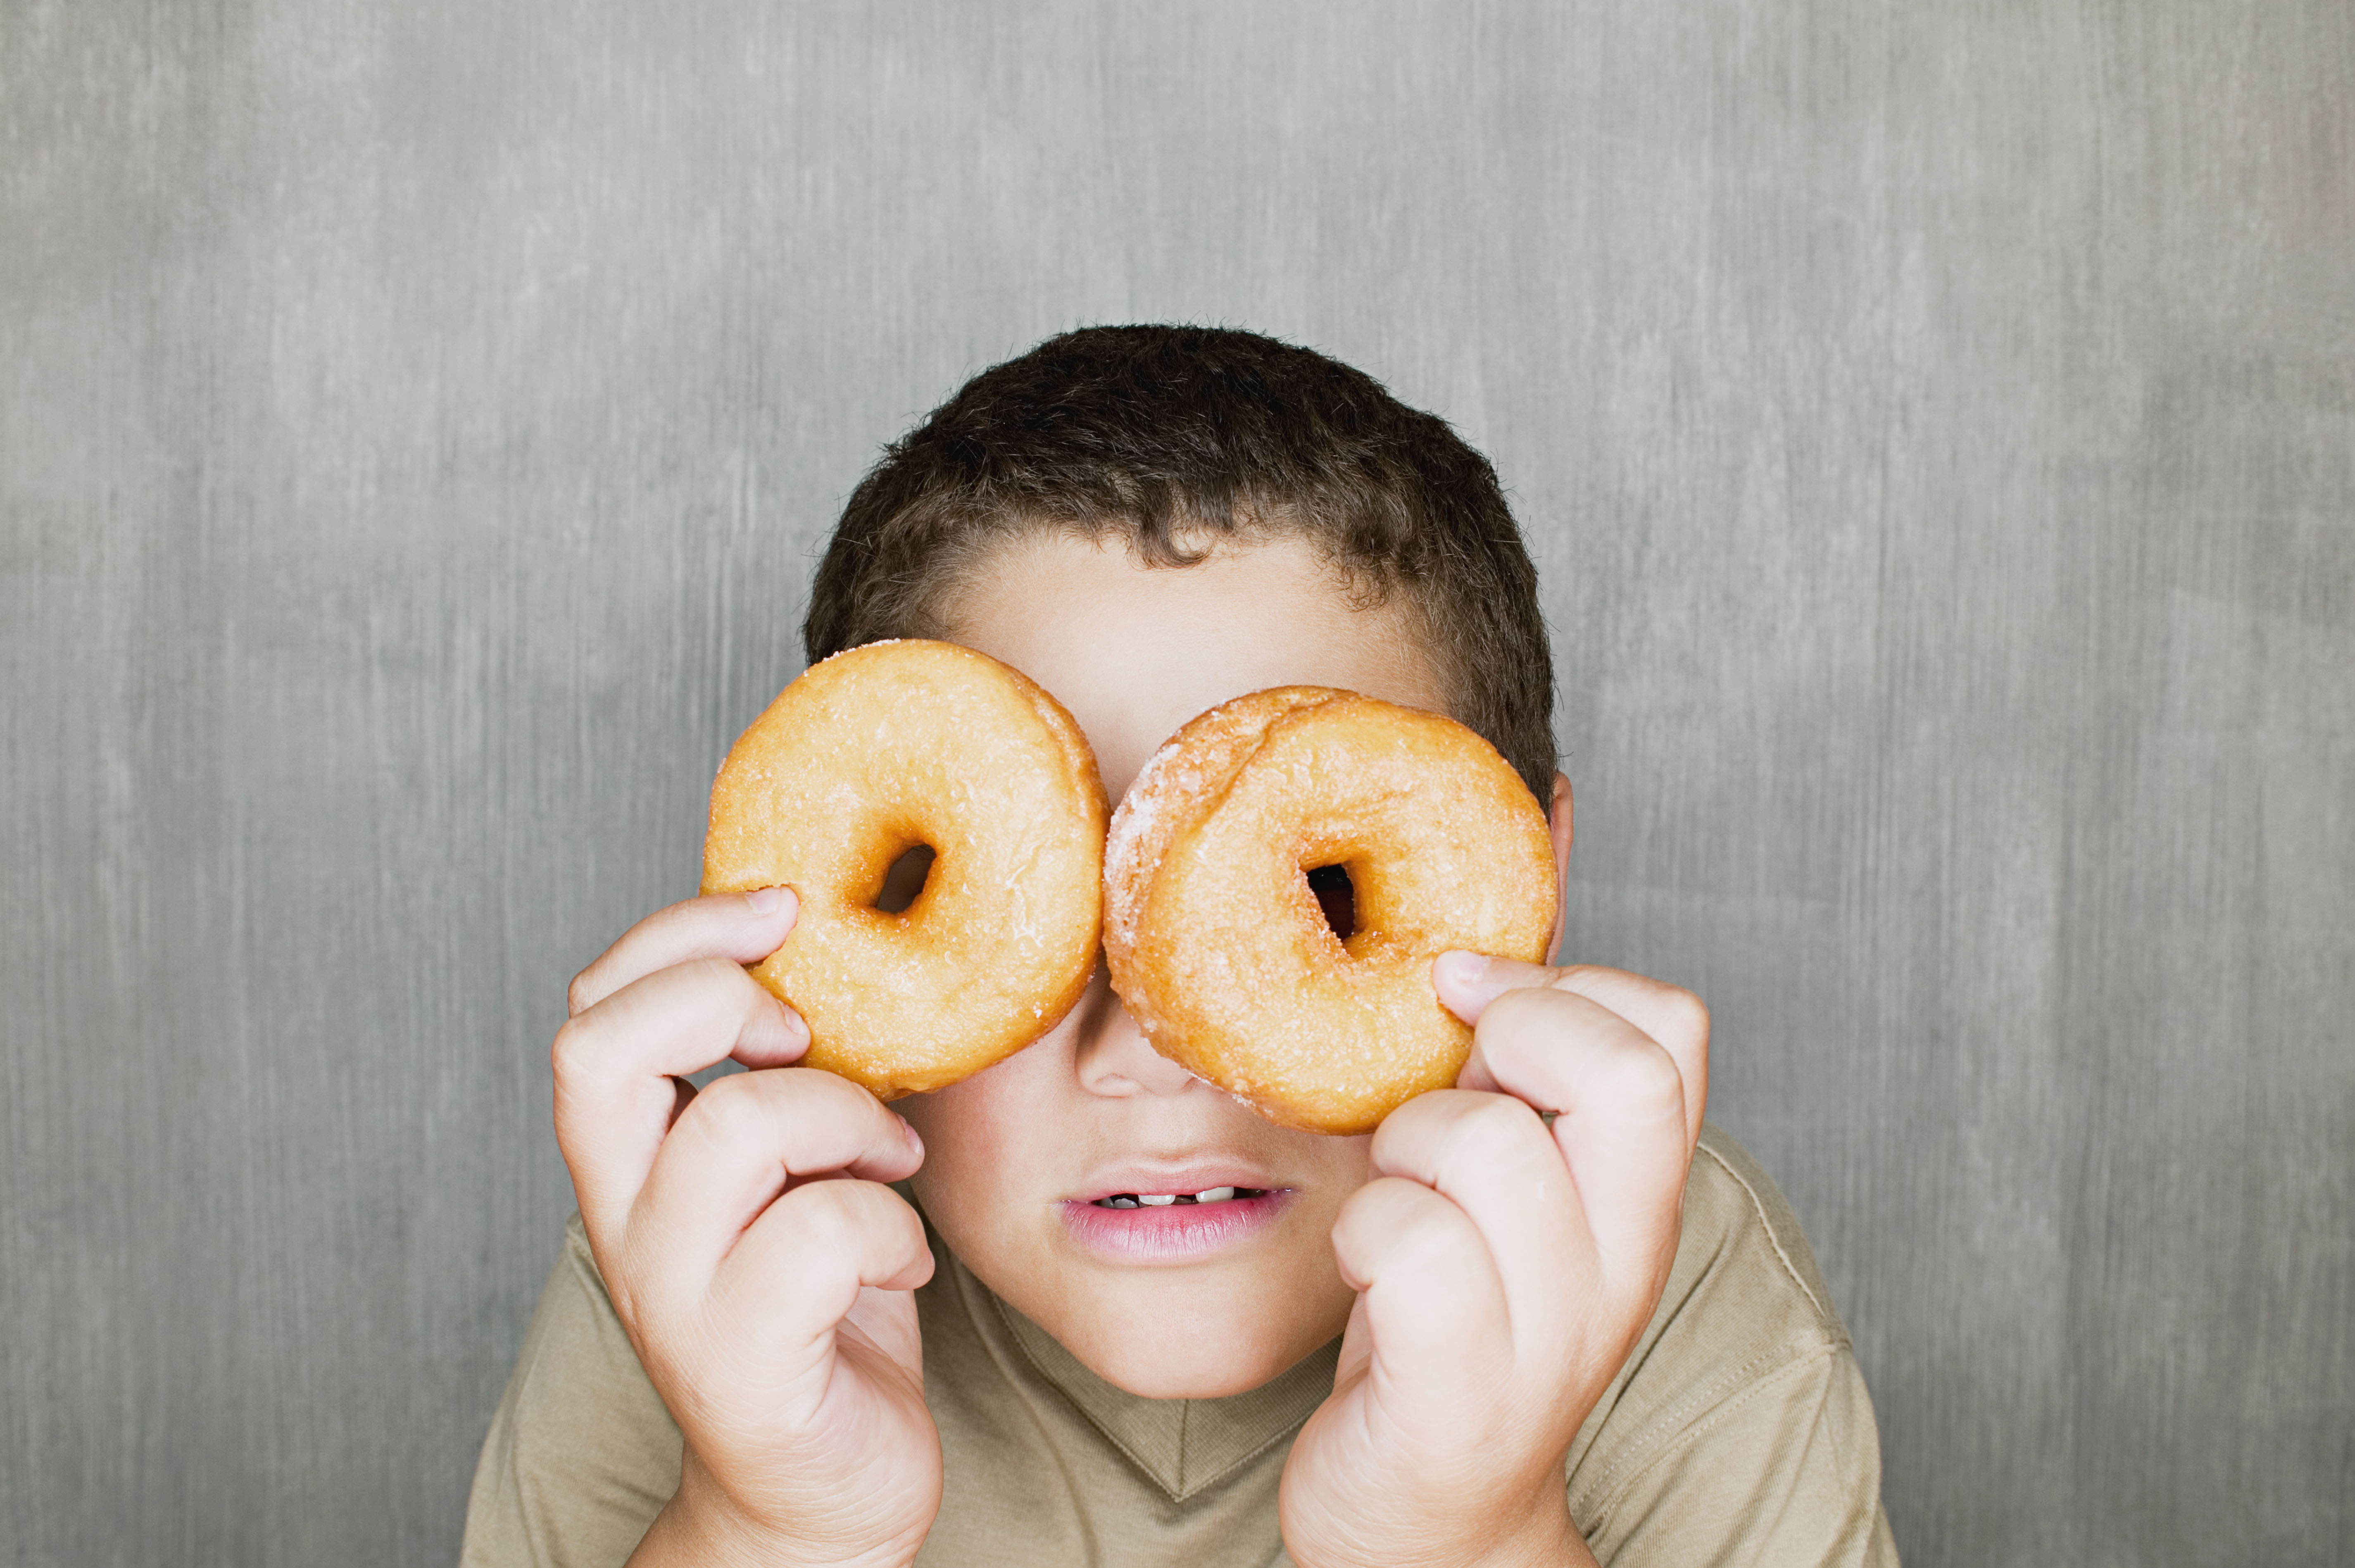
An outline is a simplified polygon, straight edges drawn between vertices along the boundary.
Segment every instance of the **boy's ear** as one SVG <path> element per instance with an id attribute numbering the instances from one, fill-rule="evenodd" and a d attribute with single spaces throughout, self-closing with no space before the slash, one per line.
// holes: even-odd
<path id="1" fill-rule="evenodd" d="M 1547 963 L 1558 965 L 1566 914 L 1567 865 L 1574 836 L 1574 816 L 1572 786 L 1566 775 L 1558 771 L 1554 774 L 1550 804 L 1548 811 L 1550 832 L 1556 868 L 1557 913 L 1547 948 Z"/>

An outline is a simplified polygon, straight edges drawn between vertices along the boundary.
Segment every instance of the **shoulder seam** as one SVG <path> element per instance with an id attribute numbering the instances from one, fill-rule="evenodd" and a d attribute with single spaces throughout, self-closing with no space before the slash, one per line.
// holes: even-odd
<path id="1" fill-rule="evenodd" d="M 1777 1257 L 1791 1281 L 1798 1287 L 1817 1314 L 1819 1323 L 1835 1319 L 1827 1303 L 1818 1297 L 1796 1265 L 1775 1225 L 1767 1214 L 1756 1189 L 1739 1170 L 1704 1141 L 1696 1145 L 1696 1152 L 1707 1154 L 1711 1160 L 1739 1185 L 1750 1202 L 1753 1214 L 1767 1235 Z M 1845 1340 L 1844 1332 L 1838 1338 Z"/>
<path id="2" fill-rule="evenodd" d="M 1651 1470 L 1689 1446 L 1742 1406 L 1779 1382 L 1806 1371 L 1816 1362 L 1836 1358 L 1845 1347 L 1827 1341 L 1815 1348 L 1812 1354 L 1795 1356 L 1771 1372 L 1739 1388 L 1734 1396 L 1717 1403 L 1702 1418 L 1692 1423 L 1641 1462 L 1631 1466 L 1621 1475 L 1608 1478 L 1607 1487 L 1599 1487 L 1600 1497 L 1591 1520 L 1572 1517 L 1582 1532 L 1600 1530 L 1634 1485 Z M 1770 1359 L 1759 1357 L 1753 1367 Z"/>
<path id="3" fill-rule="evenodd" d="M 1705 1429 L 1716 1418 L 1744 1402 L 1753 1392 L 1793 1370 L 1845 1349 L 1844 1344 L 1820 1333 L 1814 1339 L 1782 1340 L 1723 1372 L 1700 1390 L 1661 1413 L 1630 1440 L 1616 1467 L 1605 1469 L 1593 1482 L 1594 1492 L 1607 1499 L 1617 1495 L 1625 1484 L 1666 1454 L 1676 1450 L 1687 1435 Z"/>

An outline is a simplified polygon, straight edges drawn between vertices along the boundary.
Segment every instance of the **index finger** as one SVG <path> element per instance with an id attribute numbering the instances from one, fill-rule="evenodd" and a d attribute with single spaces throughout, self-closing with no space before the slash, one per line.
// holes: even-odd
<path id="1" fill-rule="evenodd" d="M 568 991 L 568 1013 L 576 1018 L 622 988 L 661 969 L 699 958 L 725 958 L 738 964 L 755 964 L 778 950 L 796 922 L 799 905 L 792 889 L 779 887 L 700 897 L 667 906 L 638 922 L 574 977 Z"/>
<path id="2" fill-rule="evenodd" d="M 679 1109 L 675 1080 L 733 1056 L 749 1063 L 778 1064 L 799 1058 L 808 1044 L 807 1029 L 739 965 L 717 957 L 666 966 L 625 987 L 561 1027 L 552 1049 L 556 1132 L 594 1243 L 603 1243 L 641 1189 Z"/>

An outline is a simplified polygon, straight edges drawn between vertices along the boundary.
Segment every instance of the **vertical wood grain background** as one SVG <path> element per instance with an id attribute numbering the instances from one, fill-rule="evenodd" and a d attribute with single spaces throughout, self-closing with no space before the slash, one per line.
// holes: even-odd
<path id="1" fill-rule="evenodd" d="M 432 1564 L 452 1559 L 472 1459 L 570 1203 L 548 1125 L 547 1049 L 567 977 L 636 915 L 694 890 L 706 786 L 726 742 L 790 677 L 813 549 L 875 450 L 973 371 L 1073 324 L 1167 318 L 1243 324 L 1334 351 L 1455 421 L 1508 476 L 1540 560 L 1565 686 L 1559 731 L 1581 799 L 1572 950 L 1696 986 L 1718 1019 L 1716 1112 L 1786 1187 L 1825 1261 L 1880 1406 L 1891 1517 L 1911 1563 L 2347 1563 L 2355 1516 L 2355 15 L 2345 0 L 2055 0 L 1118 5 L 583 0 L 0 0 L 0 1558 L 21 1563 Z"/>

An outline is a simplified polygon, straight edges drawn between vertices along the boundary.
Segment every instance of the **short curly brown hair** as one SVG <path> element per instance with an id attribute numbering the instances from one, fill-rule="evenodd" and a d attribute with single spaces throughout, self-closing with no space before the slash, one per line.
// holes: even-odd
<path id="1" fill-rule="evenodd" d="M 1119 537 L 1148 566 L 1179 568 L 1204 559 L 1219 539 L 1306 539 L 1370 603 L 1401 592 L 1423 621 L 1455 716 L 1488 740 L 1545 802 L 1554 771 L 1552 664 L 1532 565 L 1492 466 L 1439 418 L 1407 408 L 1368 375 L 1305 348 L 1241 330 L 1173 325 L 1097 326 L 1064 334 L 975 377 L 886 453 L 851 496 L 815 576 L 803 638 L 811 661 L 882 637 L 943 635 L 938 611 L 951 591 L 995 548 L 1034 529 L 1057 529 L 1097 540 Z"/>

